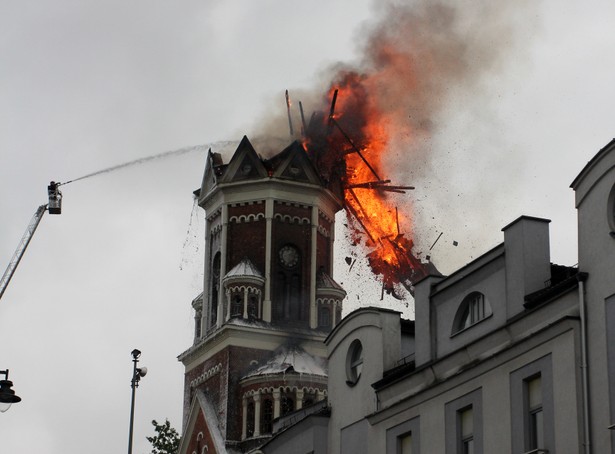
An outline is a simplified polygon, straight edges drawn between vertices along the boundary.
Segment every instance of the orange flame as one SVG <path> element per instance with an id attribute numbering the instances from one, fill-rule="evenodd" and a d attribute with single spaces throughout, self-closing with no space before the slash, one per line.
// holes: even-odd
<path id="1" fill-rule="evenodd" d="M 329 94 L 329 101 L 336 99 L 335 111 L 315 127 L 311 125 L 307 132 L 306 148 L 324 177 L 332 184 L 338 179 L 343 189 L 345 208 L 356 222 L 353 234 L 357 243 L 362 233 L 367 235 L 366 245 L 372 249 L 367 256 L 373 272 L 382 276 L 384 288 L 391 292 L 400 284 L 412 291 L 412 284 L 427 274 L 429 265 L 421 262 L 412 252 L 413 242 L 401 232 L 400 224 L 407 228 L 412 226 L 412 218 L 398 212 L 394 204 L 387 195 L 387 181 L 383 179 L 382 158 L 387 151 L 390 141 L 391 127 L 387 114 L 380 109 L 372 94 L 370 87 L 374 80 L 354 72 L 346 72 L 341 74 Z M 401 192 L 393 187 L 393 192 Z"/>

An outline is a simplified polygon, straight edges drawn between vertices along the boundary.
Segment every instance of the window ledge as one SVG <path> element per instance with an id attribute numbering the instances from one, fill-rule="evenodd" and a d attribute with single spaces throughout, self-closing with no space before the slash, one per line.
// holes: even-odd
<path id="1" fill-rule="evenodd" d="M 489 319 L 493 317 L 493 313 L 490 314 L 468 326 L 455 332 L 450 335 L 450 338 L 452 338 L 471 329 L 482 322 Z M 533 453 L 535 451 L 529 451 Z"/>
<path id="2" fill-rule="evenodd" d="M 547 449 L 543 449 L 537 448 L 539 449 L 534 449 L 526 452 L 523 454 L 548 454 L 549 451 Z"/>

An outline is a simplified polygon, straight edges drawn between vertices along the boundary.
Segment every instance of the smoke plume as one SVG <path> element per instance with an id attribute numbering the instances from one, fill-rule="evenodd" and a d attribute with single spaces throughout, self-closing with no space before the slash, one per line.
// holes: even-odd
<path id="1" fill-rule="evenodd" d="M 372 23 L 365 25 L 358 36 L 362 51 L 359 61 L 337 64 L 323 71 L 318 85 L 309 90 L 291 91 L 291 96 L 302 101 L 307 117 L 312 111 L 329 112 L 332 90 L 340 88 L 335 117 L 347 134 L 361 146 L 382 177 L 396 183 L 416 186 L 417 190 L 409 196 L 385 196 L 392 205 L 405 213 L 402 228 L 406 236 L 414 241 L 414 253 L 424 260 L 428 254 L 446 262 L 455 234 L 470 239 L 483 228 L 483 223 L 469 226 L 468 211 L 480 211 L 485 218 L 497 203 L 490 199 L 491 187 L 514 181 L 515 165 L 506 165 L 506 172 L 498 172 L 494 154 L 507 145 L 498 142 L 496 133 L 498 121 L 492 114 L 493 98 L 498 89 L 497 81 L 504 71 L 510 69 L 513 56 L 518 66 L 522 40 L 521 32 L 531 25 L 530 2 L 476 1 L 436 1 L 422 0 L 413 2 L 378 2 L 379 11 Z M 281 108 L 279 115 L 264 131 L 264 137 L 288 137 L 288 120 Z M 442 239 L 430 252 L 430 244 L 444 232 Z M 296 112 L 292 120 L 298 125 L 300 121 Z"/>

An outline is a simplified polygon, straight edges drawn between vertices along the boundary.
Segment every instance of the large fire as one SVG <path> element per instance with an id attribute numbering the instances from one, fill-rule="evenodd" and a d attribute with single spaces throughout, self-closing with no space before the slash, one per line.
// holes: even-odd
<path id="1" fill-rule="evenodd" d="M 422 262 L 413 252 L 413 241 L 408 235 L 413 220 L 405 213 L 400 213 L 388 196 L 389 192 L 401 193 L 413 188 L 409 186 L 393 186 L 389 180 L 383 178 L 382 159 L 389 145 L 391 131 L 386 112 L 382 111 L 371 95 L 369 85 L 372 80 L 355 72 L 344 72 L 331 88 L 327 100 L 331 106 L 329 114 L 315 117 L 306 129 L 305 147 L 322 174 L 334 188 L 339 186 L 343 191 L 345 207 L 352 222 L 355 243 L 363 241 L 370 250 L 368 257 L 370 266 L 375 274 L 383 276 L 383 289 L 397 295 L 396 289 L 400 284 L 411 291 L 414 282 L 426 275 L 431 264 Z"/>
<path id="2" fill-rule="evenodd" d="M 411 290 L 412 284 L 427 273 L 436 271 L 428 260 L 420 260 L 412 245 L 419 225 L 425 230 L 425 211 L 415 211 L 408 195 L 399 205 L 391 193 L 407 191 L 408 187 L 392 185 L 425 185 L 435 159 L 442 159 L 442 153 L 434 157 L 430 146 L 421 146 L 445 129 L 442 121 L 451 110 L 465 110 L 481 104 L 481 96 L 490 89 L 490 72 L 498 69 L 508 56 L 504 49 L 515 47 L 515 20 L 520 10 L 520 2 L 456 2 L 440 0 L 418 0 L 410 2 L 383 0 L 373 21 L 361 28 L 360 56 L 354 63 L 333 65 L 325 74 L 330 90 L 322 100 L 313 101 L 314 93 L 321 93 L 322 87 L 309 94 L 308 99 L 320 113 L 305 121 L 300 103 L 305 148 L 332 190 L 343 196 L 355 242 L 361 242 L 369 248 L 368 257 L 372 270 L 383 277 L 383 288 L 392 291 L 401 285 Z M 291 132 L 290 104 L 287 99 Z M 430 198 L 436 205 L 437 194 Z M 422 216 L 413 219 L 413 212 Z"/>

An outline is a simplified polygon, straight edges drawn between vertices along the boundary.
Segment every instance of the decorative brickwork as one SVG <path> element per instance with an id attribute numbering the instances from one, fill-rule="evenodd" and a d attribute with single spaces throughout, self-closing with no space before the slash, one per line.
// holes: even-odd
<path id="1" fill-rule="evenodd" d="M 194 308 L 197 316 L 194 345 L 179 357 L 186 367 L 184 399 L 184 427 L 189 423 L 191 428 L 184 436 L 179 454 L 197 454 L 227 451 L 248 452 L 260 447 L 271 435 L 274 419 L 327 398 L 327 368 L 323 343 L 327 330 L 317 326 L 318 308 L 326 305 L 334 311 L 341 306 L 344 292 L 329 281 L 332 291 L 316 287 L 318 270 L 331 274 L 332 250 L 335 212 L 341 209 L 341 201 L 324 186 L 300 144 L 295 143 L 267 161 L 262 161 L 245 136 L 229 163 L 225 166 L 219 157 L 209 156 L 198 203 L 207 213 L 204 292 Z M 329 294 L 338 296 L 337 300 L 328 301 Z"/>

